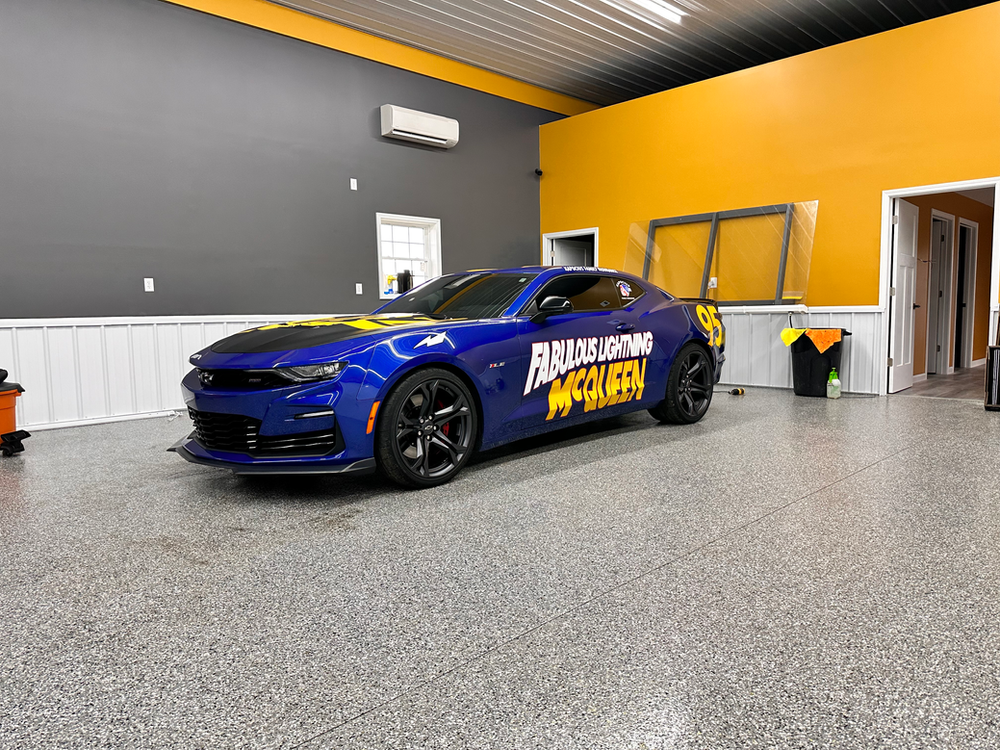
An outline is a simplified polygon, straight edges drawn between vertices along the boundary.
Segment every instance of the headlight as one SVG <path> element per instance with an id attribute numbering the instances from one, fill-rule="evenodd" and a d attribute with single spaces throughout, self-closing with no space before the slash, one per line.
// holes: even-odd
<path id="1" fill-rule="evenodd" d="M 313 365 L 281 368 L 275 368 L 276 372 L 287 379 L 296 382 L 304 382 L 332 380 L 340 376 L 349 363 L 345 361 L 338 361 Z"/>

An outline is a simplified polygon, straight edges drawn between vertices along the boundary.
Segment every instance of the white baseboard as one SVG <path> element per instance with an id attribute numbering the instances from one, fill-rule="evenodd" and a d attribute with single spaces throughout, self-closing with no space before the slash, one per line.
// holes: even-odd
<path id="1" fill-rule="evenodd" d="M 974 368 L 976 367 L 985 366 L 986 362 L 987 362 L 987 358 L 983 357 L 985 358 L 974 360 L 971 362 L 970 367 Z"/>
<path id="2" fill-rule="evenodd" d="M 914 375 L 912 381 L 913 383 L 919 382 L 926 381 L 928 377 L 926 373 L 923 373 L 918 375 Z"/>

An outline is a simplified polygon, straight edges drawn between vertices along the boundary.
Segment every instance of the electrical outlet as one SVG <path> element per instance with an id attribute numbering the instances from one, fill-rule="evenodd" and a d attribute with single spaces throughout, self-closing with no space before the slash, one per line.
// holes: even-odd
<path id="1" fill-rule="evenodd" d="M 357 178 L 350 178 L 350 188 L 353 192 L 358 190 L 358 182 Z"/>
<path id="2" fill-rule="evenodd" d="M 148 293 L 154 292 L 154 279 L 148 277 L 143 279 L 144 291 Z"/>
<path id="3" fill-rule="evenodd" d="M 356 283 L 355 287 L 356 289 L 356 295 L 362 295 L 363 293 L 363 287 L 362 283 Z"/>

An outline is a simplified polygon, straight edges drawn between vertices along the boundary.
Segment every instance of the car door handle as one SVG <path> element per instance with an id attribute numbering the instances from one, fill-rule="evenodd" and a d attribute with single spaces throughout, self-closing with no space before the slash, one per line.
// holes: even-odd
<path id="1" fill-rule="evenodd" d="M 616 326 L 616 330 L 622 332 L 632 331 L 635 327 L 632 323 L 622 323 Z"/>

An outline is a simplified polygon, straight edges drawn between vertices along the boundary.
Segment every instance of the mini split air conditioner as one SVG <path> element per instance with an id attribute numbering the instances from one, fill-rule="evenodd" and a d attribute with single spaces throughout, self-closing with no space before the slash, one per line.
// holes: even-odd
<path id="1" fill-rule="evenodd" d="M 387 104 L 381 106 L 381 136 L 443 148 L 450 148 L 456 145 L 459 139 L 459 124 L 457 120 Z"/>

